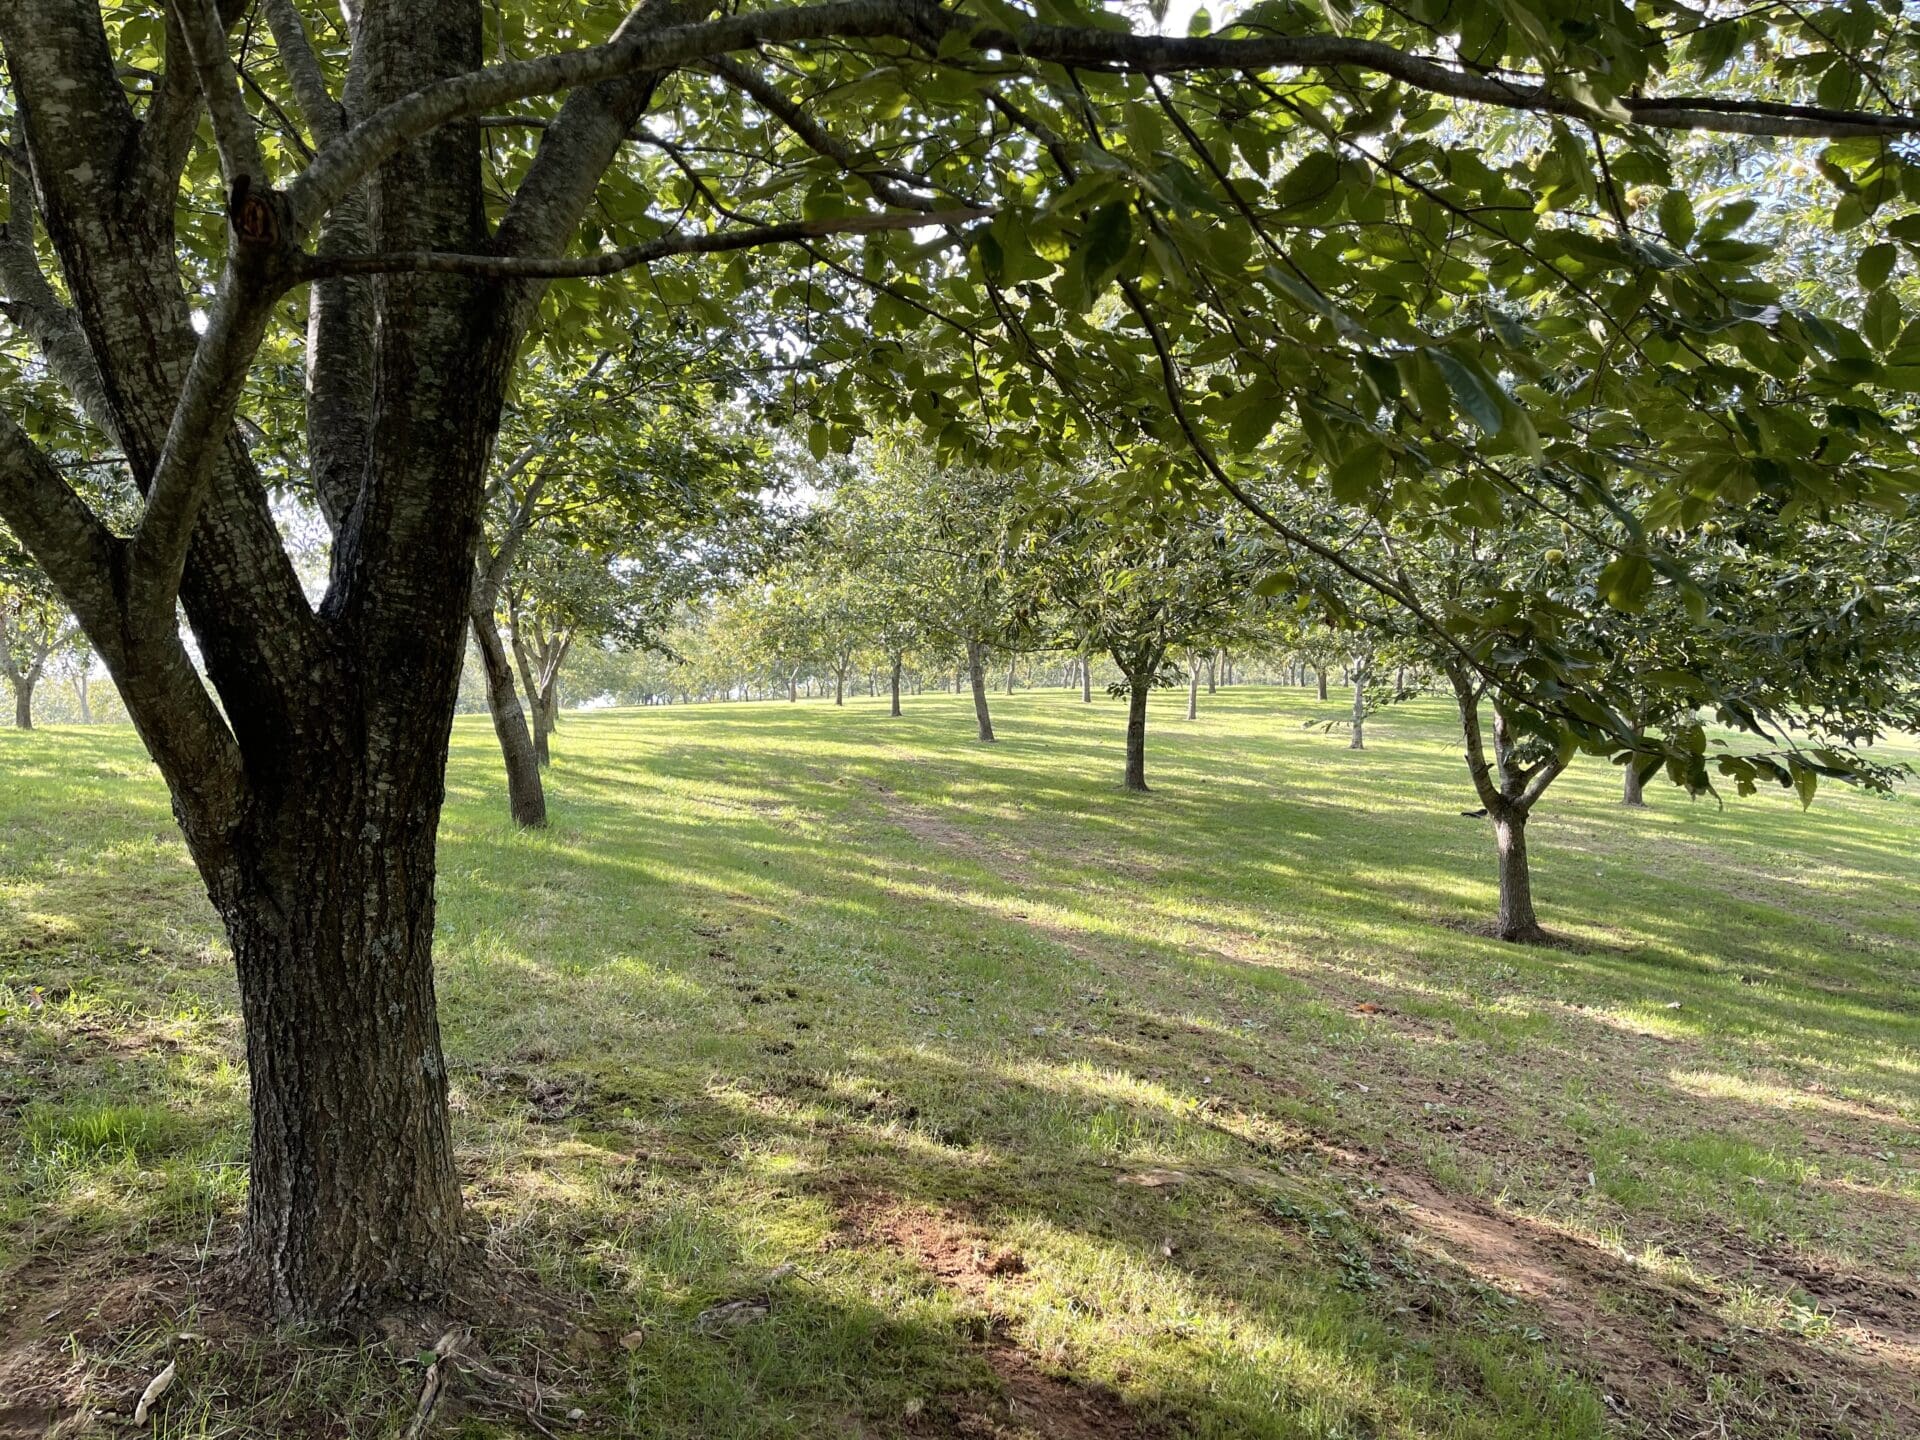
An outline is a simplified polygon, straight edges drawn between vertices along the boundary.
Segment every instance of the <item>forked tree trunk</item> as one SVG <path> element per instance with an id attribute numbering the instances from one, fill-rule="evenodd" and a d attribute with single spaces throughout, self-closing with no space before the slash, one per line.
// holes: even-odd
<path id="1" fill-rule="evenodd" d="M 477 600 L 471 610 L 470 624 L 483 664 L 489 710 L 507 774 L 510 813 L 516 825 L 529 828 L 545 826 L 547 815 L 539 760 L 521 703 L 513 669 L 491 607 Z"/>
<path id="2" fill-rule="evenodd" d="M 1498 856 L 1499 902 L 1496 932 L 1502 940 L 1522 943 L 1539 943 L 1547 938 L 1537 919 L 1533 906 L 1525 831 L 1527 811 L 1510 808 L 1505 815 L 1493 819 Z"/>
<path id="3" fill-rule="evenodd" d="M 979 641 L 969 641 L 967 651 L 969 672 L 978 727 L 978 739 L 982 742 L 991 743 L 995 739 L 988 706 L 987 687 L 984 672 L 984 647 Z"/>
<path id="4" fill-rule="evenodd" d="M 230 873 L 212 875 L 209 888 L 235 951 L 247 1045 L 253 1118 L 246 1251 L 273 1314 L 320 1319 L 437 1289 L 457 1258 L 461 1196 L 449 1129 L 446 1074 L 436 1017 L 432 955 L 436 831 L 443 793 L 438 769 L 375 775 L 342 743 L 337 763 L 315 766 L 313 748 L 288 749 L 283 809 L 252 824 Z"/>
<path id="5" fill-rule="evenodd" d="M 1145 780 L 1144 758 L 1148 699 L 1151 692 L 1147 680 L 1130 677 L 1126 736 L 1125 787 L 1128 791 L 1145 792 L 1149 788 Z"/>
<path id="6" fill-rule="evenodd" d="M 901 679 L 903 664 L 902 656 L 896 654 L 893 659 L 891 670 L 891 707 L 890 712 L 893 717 L 898 717 L 902 714 L 901 703 Z"/>

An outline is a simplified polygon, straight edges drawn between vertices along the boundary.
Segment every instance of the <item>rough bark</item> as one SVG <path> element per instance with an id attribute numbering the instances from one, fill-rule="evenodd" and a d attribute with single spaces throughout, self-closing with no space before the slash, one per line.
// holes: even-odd
<path id="1" fill-rule="evenodd" d="M 1506 813 L 1493 821 L 1498 857 L 1499 898 L 1496 931 L 1502 940 L 1520 943 L 1538 943 L 1548 938 L 1534 912 L 1525 831 L 1528 814 L 1526 809 L 1506 806 Z"/>
<path id="2" fill-rule="evenodd" d="M 1534 911 L 1525 829 L 1531 810 L 1564 767 L 1562 759 L 1548 756 L 1529 766 L 1518 763 L 1509 718 L 1497 702 L 1493 708 L 1492 754 L 1489 758 L 1479 713 L 1483 687 L 1477 678 L 1458 665 L 1447 669 L 1458 702 L 1469 773 L 1495 834 L 1499 893 L 1495 933 L 1503 940 L 1519 943 L 1542 943 L 1549 940 Z"/>
<path id="3" fill-rule="evenodd" d="M 471 626 L 482 661 L 490 715 L 501 751 L 508 783 L 509 811 L 516 825 L 534 829 L 546 825 L 547 812 L 540 766 L 516 685 L 513 670 L 491 605 L 483 605 L 477 597 L 471 611 Z"/>
<path id="4" fill-rule="evenodd" d="M 1324 701 L 1329 700 L 1328 671 L 1325 666 L 1316 667 L 1316 674 L 1318 694 L 1318 699 Z"/>
<path id="5" fill-rule="evenodd" d="M 364 763 L 345 743 L 288 751 L 294 783 L 209 887 L 234 948 L 246 1034 L 253 1121 L 247 1221 L 248 1261 L 273 1313 L 293 1316 L 333 1315 L 436 1292 L 458 1256 L 460 1206 L 433 989 L 434 843 L 442 795 L 438 770 L 401 772 Z M 345 716 L 333 721 L 343 743 L 351 727 Z"/>
<path id="6" fill-rule="evenodd" d="M 1144 762 L 1148 699 L 1151 692 L 1149 679 L 1130 676 L 1127 723 L 1124 785 L 1128 791 L 1146 792 L 1149 788 L 1146 782 Z"/>
<path id="7" fill-rule="evenodd" d="M 1352 703 L 1350 727 L 1350 750 L 1364 750 L 1364 724 L 1366 716 L 1365 691 L 1370 666 L 1356 663 L 1352 672 Z"/>
<path id="8" fill-rule="evenodd" d="M 970 640 L 967 645 L 968 672 L 972 690 L 978 730 L 978 739 L 984 743 L 992 743 L 995 738 L 988 706 L 987 687 L 985 676 L 985 646 L 977 640 Z"/>
<path id="9" fill-rule="evenodd" d="M 15 706 L 15 728 L 25 731 L 33 729 L 32 708 L 32 700 L 35 683 L 34 679 L 25 676 L 11 680 Z"/>
<path id="10" fill-rule="evenodd" d="M 1622 804 L 1629 807 L 1645 807 L 1644 788 L 1637 765 L 1631 762 L 1624 767 L 1623 792 Z"/>

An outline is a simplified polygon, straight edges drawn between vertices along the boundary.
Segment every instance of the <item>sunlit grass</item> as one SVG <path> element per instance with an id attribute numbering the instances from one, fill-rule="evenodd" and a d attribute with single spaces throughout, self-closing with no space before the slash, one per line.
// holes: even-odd
<path id="1" fill-rule="evenodd" d="M 1612 1424 L 1722 1423 L 1730 1436 L 1808 1433 L 1827 1392 L 1774 1393 L 1744 1346 L 1802 1346 L 1777 1362 L 1872 1386 L 1844 1310 L 1793 1285 L 1795 1265 L 1866 1287 L 1920 1268 L 1920 802 L 1824 791 L 1808 813 L 1782 793 L 1720 806 L 1659 792 L 1645 813 L 1617 805 L 1618 772 L 1583 761 L 1551 792 L 1531 830 L 1540 909 L 1564 946 L 1524 951 L 1481 937 L 1495 878 L 1443 705 L 1419 701 L 1373 723 L 1364 753 L 1308 723 L 1338 714 L 1297 692 L 1241 686 L 1181 721 L 1182 694 L 1155 708 L 1145 798 L 1119 789 L 1119 710 L 1050 691 L 995 698 L 1000 745 L 973 744 L 965 700 L 914 696 L 898 721 L 880 703 L 727 705 L 568 716 L 559 734 L 547 832 L 511 830 L 485 720 L 457 724 L 440 852 L 439 987 L 468 1200 L 500 1263 L 555 1291 L 609 1343 L 569 1362 L 568 1401 L 613 1431 L 687 1437 L 917 1433 L 993 1387 L 993 1346 L 1122 1395 L 1146 1424 L 1201 1436 L 1599 1436 Z M 102 1274 L 128 1252 L 217 1256 L 244 1202 L 245 1090 L 230 968 L 157 784 L 128 731 L 57 729 L 0 738 L 0 1275 Z M 1672 1370 L 1673 1414 L 1624 1410 L 1582 1338 L 1536 1308 L 1528 1285 L 1418 1225 L 1418 1185 L 1436 1186 L 1489 1224 L 1537 1225 L 1619 1268 L 1591 1297 L 1592 1322 L 1645 1338 Z M 201 1350 L 169 1433 L 281 1433 L 300 1406 L 353 1406 L 367 1435 L 403 1428 L 419 1373 L 351 1350 L 300 1351 L 300 1381 Z M 1023 1272 L 956 1285 L 855 1223 L 886 1204 L 1019 1250 Z M 1731 1359 L 1666 1330 L 1634 1279 L 1689 1287 L 1734 1348 Z M 160 1329 L 89 1353 L 113 1377 L 178 1348 Z M 743 1294 L 771 1302 L 763 1320 L 711 1335 L 698 1317 Z"/>

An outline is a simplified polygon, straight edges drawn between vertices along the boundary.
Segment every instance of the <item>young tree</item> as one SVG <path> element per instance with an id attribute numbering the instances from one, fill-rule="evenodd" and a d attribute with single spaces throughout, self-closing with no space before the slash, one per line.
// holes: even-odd
<path id="1" fill-rule="evenodd" d="M 1043 510 L 1028 532 L 1027 545 L 1050 558 L 1029 568 L 1031 590 L 1039 607 L 1060 613 L 1069 634 L 1084 635 L 1109 654 L 1122 674 L 1112 691 L 1128 700 L 1123 783 L 1128 790 L 1146 792 L 1145 747 L 1148 700 L 1153 690 L 1178 683 L 1171 657 L 1185 651 L 1197 677 L 1198 655 L 1226 634 L 1246 602 L 1258 559 L 1218 515 L 1195 509 L 1147 524 L 1117 524 L 1076 506 L 1069 495 Z"/>
<path id="2" fill-rule="evenodd" d="M 33 694 L 50 661 L 75 639 L 78 627 L 46 579 L 33 568 L 24 565 L 0 570 L 0 673 L 7 681 L 14 700 L 14 724 L 21 730 L 33 729 Z"/>

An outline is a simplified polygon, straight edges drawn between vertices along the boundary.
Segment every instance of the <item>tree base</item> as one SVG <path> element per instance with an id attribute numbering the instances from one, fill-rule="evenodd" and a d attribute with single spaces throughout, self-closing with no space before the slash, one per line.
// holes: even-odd
<path id="1" fill-rule="evenodd" d="M 1503 942 L 1525 945 L 1551 945 L 1554 937 L 1536 922 L 1514 925 L 1496 925 L 1491 928 L 1491 933 Z"/>

